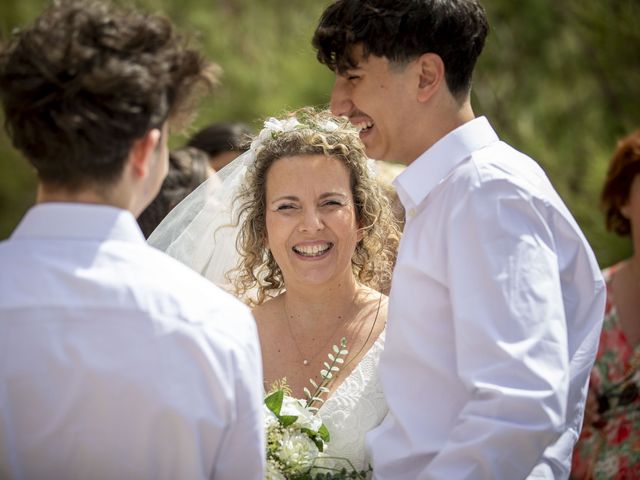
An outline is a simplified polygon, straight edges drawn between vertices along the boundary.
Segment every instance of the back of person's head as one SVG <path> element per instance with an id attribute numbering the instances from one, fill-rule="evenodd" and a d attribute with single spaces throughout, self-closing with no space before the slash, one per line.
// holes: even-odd
<path id="1" fill-rule="evenodd" d="M 172 150 L 169 155 L 169 169 L 158 194 L 138 218 L 138 223 L 146 239 L 172 209 L 209 177 L 213 173 L 208 162 L 208 157 L 205 152 L 191 147 Z"/>
<path id="2" fill-rule="evenodd" d="M 55 3 L 37 18 L 33 24 L 16 34 L 0 51 L 0 98 L 5 114 L 5 127 L 14 145 L 34 166 L 42 182 L 74 191 L 87 185 L 107 185 L 119 179 L 128 155 L 135 141 L 152 129 L 159 128 L 168 120 L 173 124 L 186 119 L 194 105 L 193 96 L 198 85 L 209 86 L 215 81 L 215 68 L 195 50 L 189 48 L 184 39 L 177 35 L 166 17 L 120 8 L 106 1 L 86 0 L 62 0 Z"/>
<path id="3" fill-rule="evenodd" d="M 607 229 L 625 237 L 631 233 L 631 224 L 629 218 L 623 211 L 629 199 L 631 186 L 635 177 L 640 174 L 640 130 L 637 130 L 619 141 L 609 164 L 601 196 L 602 206 L 604 210 Z"/>
<path id="4" fill-rule="evenodd" d="M 247 150 L 252 132 L 248 125 L 238 122 L 235 123 L 225 122 L 215 123 L 203 128 L 193 135 L 186 145 L 206 152 L 210 157 L 224 152 L 231 151 L 243 152 Z"/>
<path id="5" fill-rule="evenodd" d="M 196 148 L 207 153 L 209 157 L 210 166 L 216 171 L 220 170 L 240 154 L 248 149 L 250 139 L 252 132 L 248 125 L 239 122 L 233 123 L 227 123 L 226 122 L 212 124 L 198 131 L 188 142 L 186 146 Z"/>
<path id="6" fill-rule="evenodd" d="M 488 29 L 488 23 L 484 10 L 477 0 L 338 0 L 324 11 L 312 41 L 319 61 L 333 70 L 341 73 L 355 66 L 352 56 L 354 46 L 361 46 L 364 58 L 373 55 L 386 58 L 394 64 L 404 64 L 426 53 L 434 53 L 441 57 L 445 67 L 446 82 L 451 93 L 455 95 L 467 94 L 470 90 L 473 71 L 477 60 L 483 48 Z"/>

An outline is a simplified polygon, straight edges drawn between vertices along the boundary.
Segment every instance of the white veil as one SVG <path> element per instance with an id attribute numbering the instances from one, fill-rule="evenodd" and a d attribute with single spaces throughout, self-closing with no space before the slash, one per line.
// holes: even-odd
<path id="1" fill-rule="evenodd" d="M 151 234 L 147 240 L 150 245 L 163 251 L 196 271 L 220 287 L 232 292 L 231 279 L 226 275 L 238 265 L 240 255 L 235 247 L 240 227 L 237 197 L 246 177 L 247 169 L 255 163 L 256 154 L 265 140 L 280 132 L 290 131 L 301 125 L 294 116 L 283 120 L 271 118 L 266 121 L 263 128 L 248 150 L 203 183 L 172 210 Z"/>

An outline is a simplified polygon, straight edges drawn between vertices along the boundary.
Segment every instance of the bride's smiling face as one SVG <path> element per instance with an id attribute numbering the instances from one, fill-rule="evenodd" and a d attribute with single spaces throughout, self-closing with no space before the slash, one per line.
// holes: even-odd
<path id="1" fill-rule="evenodd" d="M 266 244 L 282 272 L 285 283 L 296 282 L 319 285 L 344 280 L 352 275 L 351 258 L 362 235 L 359 230 L 350 182 L 349 170 L 340 160 L 322 155 L 301 155 L 281 158 L 275 161 L 268 171 L 266 181 L 266 214 L 265 218 L 267 235 Z"/>

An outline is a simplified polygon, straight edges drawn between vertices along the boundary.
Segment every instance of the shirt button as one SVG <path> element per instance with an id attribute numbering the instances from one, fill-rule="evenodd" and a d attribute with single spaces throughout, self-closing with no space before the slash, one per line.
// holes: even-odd
<path id="1" fill-rule="evenodd" d="M 411 208 L 408 213 L 410 217 L 415 217 L 415 216 L 417 212 L 416 213 L 416 208 Z"/>

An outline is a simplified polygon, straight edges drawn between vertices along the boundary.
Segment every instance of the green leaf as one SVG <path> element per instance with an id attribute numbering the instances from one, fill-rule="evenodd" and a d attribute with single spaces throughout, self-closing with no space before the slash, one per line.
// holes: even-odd
<path id="1" fill-rule="evenodd" d="M 277 416 L 279 417 L 284 397 L 284 392 L 281 390 L 277 390 L 265 398 L 264 402 L 268 409 L 273 412 Z"/>
<path id="2" fill-rule="evenodd" d="M 295 423 L 298 418 L 298 416 L 290 415 L 284 415 L 279 417 L 280 422 L 282 426 L 287 427 Z"/>
<path id="3" fill-rule="evenodd" d="M 344 363 L 344 359 L 340 357 L 336 358 L 336 363 L 344 364 L 342 363 Z"/>
<path id="4" fill-rule="evenodd" d="M 337 345 L 333 345 L 333 352 L 337 354 L 339 354 L 340 349 L 339 349 Z"/>
<path id="5" fill-rule="evenodd" d="M 330 434 L 327 428 L 324 424 L 322 424 L 318 431 L 318 434 L 322 439 L 323 440 L 328 443 L 330 440 Z"/>
<path id="6" fill-rule="evenodd" d="M 335 362 L 336 358 L 335 356 L 330 353 L 329 352 L 328 357 L 330 361 Z"/>
<path id="7" fill-rule="evenodd" d="M 311 397 L 311 394 L 308 388 L 306 387 L 304 387 L 303 391 L 306 397 L 309 398 Z"/>

